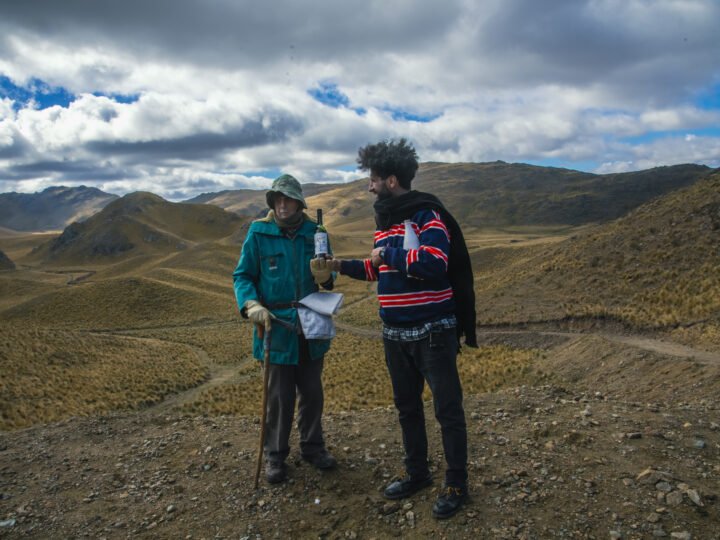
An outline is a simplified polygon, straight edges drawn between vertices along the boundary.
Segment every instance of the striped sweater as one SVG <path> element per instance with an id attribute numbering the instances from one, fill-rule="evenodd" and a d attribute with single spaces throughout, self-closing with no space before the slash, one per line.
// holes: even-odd
<path id="1" fill-rule="evenodd" d="M 385 247 L 384 262 L 379 268 L 373 268 L 371 259 L 359 260 L 342 260 L 340 273 L 356 279 L 378 282 L 378 298 L 380 305 L 380 317 L 386 325 L 403 327 L 416 325 L 453 315 L 455 308 L 453 293 L 447 273 L 450 244 L 449 232 L 439 213 L 429 209 L 416 212 L 410 221 L 419 242 L 418 249 L 404 249 L 405 223 L 394 224 L 388 230 L 376 230 L 374 240 L 374 247 Z"/>

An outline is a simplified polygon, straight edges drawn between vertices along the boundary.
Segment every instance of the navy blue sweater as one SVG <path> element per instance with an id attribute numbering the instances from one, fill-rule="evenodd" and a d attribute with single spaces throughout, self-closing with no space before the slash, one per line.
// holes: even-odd
<path id="1" fill-rule="evenodd" d="M 455 306 L 452 288 L 447 274 L 450 243 L 450 235 L 438 212 L 428 209 L 415 213 L 410 222 L 419 241 L 418 249 L 404 249 L 405 223 L 396 224 L 385 230 L 375 230 L 374 247 L 385 247 L 384 262 L 378 269 L 373 267 L 370 259 L 360 260 L 342 260 L 340 273 L 356 279 L 378 282 L 378 298 L 380 305 L 380 316 L 384 323 L 390 326 L 414 326 L 454 314 Z"/>

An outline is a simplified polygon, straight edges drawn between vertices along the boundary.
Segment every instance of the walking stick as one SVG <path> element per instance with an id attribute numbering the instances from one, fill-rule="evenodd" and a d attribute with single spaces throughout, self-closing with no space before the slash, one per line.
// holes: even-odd
<path id="1" fill-rule="evenodd" d="M 267 400 L 270 359 L 270 340 L 271 330 L 269 326 L 266 328 L 261 325 L 257 325 L 258 336 L 263 340 L 264 354 L 264 360 L 263 367 L 264 371 L 263 378 L 262 408 L 261 417 L 261 423 L 259 447 L 257 459 L 254 487 L 256 490 L 258 487 L 259 477 L 262 464 L 266 426 Z"/>

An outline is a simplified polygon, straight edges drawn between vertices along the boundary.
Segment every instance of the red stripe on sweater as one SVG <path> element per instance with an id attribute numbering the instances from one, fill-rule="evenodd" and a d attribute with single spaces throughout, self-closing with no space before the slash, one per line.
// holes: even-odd
<path id="1" fill-rule="evenodd" d="M 387 300 L 399 300 L 409 298 L 419 298 L 436 297 L 441 296 L 448 295 L 452 296 L 452 288 L 448 288 L 443 290 L 437 291 L 421 291 L 404 293 L 390 294 L 378 295 L 379 300 L 381 298 Z"/>
<path id="2" fill-rule="evenodd" d="M 452 291 L 444 296 L 420 297 L 412 299 L 386 300 L 379 296 L 379 302 L 382 307 L 400 307 L 415 306 L 427 304 L 440 303 L 453 298 Z"/>
<path id="3" fill-rule="evenodd" d="M 447 264 L 448 260 L 448 256 L 440 249 L 430 246 L 426 246 L 422 245 L 424 246 L 420 246 L 419 250 L 422 250 L 442 260 Z"/>

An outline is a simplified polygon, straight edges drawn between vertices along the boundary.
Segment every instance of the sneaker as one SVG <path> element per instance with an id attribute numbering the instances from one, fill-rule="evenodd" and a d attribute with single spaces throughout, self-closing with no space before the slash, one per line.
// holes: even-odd
<path id="1" fill-rule="evenodd" d="M 276 484 L 284 482 L 287 478 L 287 466 L 284 462 L 268 461 L 265 467 L 265 472 L 267 480 L 270 484 Z"/>
<path id="2" fill-rule="evenodd" d="M 429 474 L 426 476 L 418 479 L 407 475 L 399 479 L 394 481 L 387 486 L 384 491 L 384 497 L 392 500 L 405 498 L 410 496 L 420 490 L 431 485 L 432 483 L 432 478 Z"/>
<path id="3" fill-rule="evenodd" d="M 330 470 L 337 467 L 337 461 L 326 449 L 311 455 L 303 455 L 302 459 L 306 461 L 319 470 Z"/>
<path id="4" fill-rule="evenodd" d="M 450 486 L 444 486 L 432 508 L 433 516 L 438 519 L 446 519 L 456 514 L 461 508 L 468 497 L 467 488 L 462 488 Z"/>

